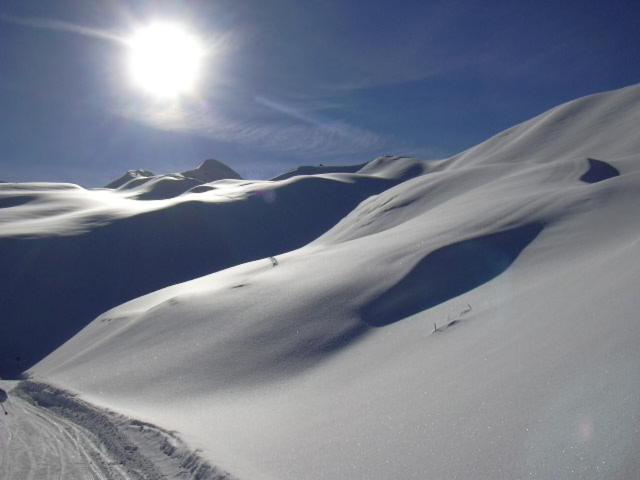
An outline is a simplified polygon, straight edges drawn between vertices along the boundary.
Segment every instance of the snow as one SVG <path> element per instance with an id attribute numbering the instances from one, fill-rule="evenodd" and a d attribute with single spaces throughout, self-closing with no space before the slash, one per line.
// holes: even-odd
<path id="1" fill-rule="evenodd" d="M 380 174 L 339 173 L 291 178 L 279 181 L 245 181 L 229 179 L 200 184 L 193 191 L 162 200 L 142 200 L 129 190 L 85 189 L 74 185 L 52 184 L 0 184 L 0 249 L 0 270 L 11 273 L 2 286 L 10 293 L 0 299 L 3 315 L 12 321 L 0 323 L 0 375 L 13 376 L 34 364 L 63 343 L 99 314 L 126 301 L 161 288 L 248 261 L 279 254 L 304 245 L 334 225 L 362 200 L 404 180 L 406 171 L 395 176 Z"/>
<path id="2" fill-rule="evenodd" d="M 195 169 L 183 172 L 182 173 L 183 176 L 193 178 L 202 181 L 204 184 L 218 180 L 229 179 L 242 179 L 242 177 L 234 170 L 220 161 L 213 159 L 207 159 L 200 166 Z"/>
<path id="3" fill-rule="evenodd" d="M 196 454 L 190 452 L 180 438 L 173 433 L 108 411 L 102 411 L 63 391 L 32 382 L 0 382 L 3 387 L 10 387 L 12 395 L 9 407 L 10 412 L 0 425 L 0 470 L 7 479 L 47 478 L 115 480 L 162 478 L 212 480 L 232 480 L 229 474 L 207 463 Z"/>
<path id="4" fill-rule="evenodd" d="M 306 217 L 290 217 L 288 208 L 306 203 L 334 212 L 333 191 L 311 189 L 320 185 L 348 186 L 350 205 L 292 248 L 283 244 L 233 262 L 216 272 L 159 289 L 107 310 L 29 371 L 36 379 L 77 392 L 88 402 L 176 432 L 193 448 L 200 448 L 208 460 L 241 479 L 504 478 L 628 479 L 640 472 L 640 368 L 637 286 L 640 282 L 640 135 L 640 85 L 568 102 L 449 159 L 427 162 L 384 156 L 353 173 L 314 173 L 271 182 L 213 182 L 209 190 L 155 202 L 138 200 L 116 192 L 27 188 L 3 185 L 15 195 L 64 199 L 79 195 L 118 218 L 127 206 L 162 213 L 154 227 L 180 218 L 180 232 L 199 225 L 189 203 L 193 195 L 210 195 L 205 205 L 231 209 L 217 224 L 221 225 L 240 215 L 229 206 L 243 204 L 255 192 L 275 192 L 280 199 L 288 187 L 296 192 L 279 206 L 286 212 L 287 235 L 310 230 Z M 33 199 L 0 216 L 11 231 L 52 235 L 46 214 L 37 225 L 28 217 Z M 247 230 L 232 231 L 233 242 L 252 237 L 261 215 L 241 218 Z M 385 182 L 378 190 L 365 188 L 375 181 Z M 164 213 L 186 205 L 173 216 Z M 277 267 L 268 259 L 276 254 Z"/>
<path id="5" fill-rule="evenodd" d="M 367 164 L 358 164 L 356 165 L 348 165 L 344 166 L 330 165 L 306 166 L 301 166 L 294 169 L 283 174 L 276 176 L 271 180 L 282 180 L 301 175 L 311 175 L 329 173 L 355 173 L 365 166 Z"/>
<path id="6" fill-rule="evenodd" d="M 109 183 L 105 188 L 129 192 L 128 197 L 144 200 L 158 200 L 176 197 L 200 185 L 226 179 L 241 179 L 242 177 L 234 170 L 220 161 L 213 159 L 207 159 L 200 166 L 194 169 L 179 173 L 160 175 L 155 175 L 151 172 L 146 170 L 131 170 L 119 178 Z"/>
<path id="7" fill-rule="evenodd" d="M 129 183 L 133 180 L 143 180 L 155 176 L 151 171 L 140 169 L 126 171 L 124 175 L 106 185 L 105 188 L 114 189 L 120 188 Z"/>

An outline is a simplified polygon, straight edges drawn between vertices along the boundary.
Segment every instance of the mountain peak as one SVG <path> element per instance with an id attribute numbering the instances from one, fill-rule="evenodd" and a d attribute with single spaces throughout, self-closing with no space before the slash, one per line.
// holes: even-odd
<path id="1" fill-rule="evenodd" d="M 205 182 L 205 183 L 223 179 L 243 179 L 235 170 L 218 160 L 214 159 L 208 159 L 203 161 L 200 166 L 192 170 L 181 172 L 184 176 L 196 179 Z"/>
<path id="2" fill-rule="evenodd" d="M 125 184 L 134 179 L 141 178 L 146 178 L 153 177 L 154 173 L 150 171 L 146 170 L 138 169 L 127 171 L 124 175 L 106 185 L 105 188 L 115 189 Z"/>

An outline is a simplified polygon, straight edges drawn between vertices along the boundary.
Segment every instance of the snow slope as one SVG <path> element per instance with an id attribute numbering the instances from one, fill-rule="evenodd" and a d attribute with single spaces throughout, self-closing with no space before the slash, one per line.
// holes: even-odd
<path id="1" fill-rule="evenodd" d="M 0 386 L 10 390 L 10 399 L 7 403 L 8 414 L 0 421 L 0 471 L 4 480 L 44 479 L 85 480 L 121 480 L 169 478 L 173 479 L 222 480 L 232 480 L 231 475 L 205 462 L 196 454 L 189 452 L 182 441 L 174 434 L 141 422 L 128 419 L 112 412 L 101 411 L 66 393 L 47 386 L 29 382 L 0 382 Z"/>
<path id="2" fill-rule="evenodd" d="M 199 185 L 214 182 L 218 180 L 235 179 L 239 180 L 243 178 L 234 170 L 216 159 L 208 159 L 195 169 L 179 173 L 156 175 L 149 171 L 143 170 L 130 170 L 121 177 L 109 183 L 105 188 L 116 189 L 122 191 L 129 191 L 131 197 L 143 200 L 157 200 L 175 197 Z"/>
<path id="3" fill-rule="evenodd" d="M 428 171 L 363 201 L 334 227 L 307 246 L 279 255 L 277 267 L 263 258 L 159 290 L 109 310 L 31 370 L 37 378 L 77 391 L 87 400 L 179 432 L 213 462 L 238 477 L 256 479 L 495 478 L 634 479 L 640 469 L 640 349 L 639 297 L 640 269 L 640 85 L 569 102 L 501 134 L 455 157 L 430 164 Z M 397 162 L 382 159 L 378 168 L 395 170 Z"/>
<path id="4" fill-rule="evenodd" d="M 0 376 L 13 376 L 36 363 L 104 311 L 128 300 L 164 287 L 251 260 L 278 254 L 304 245 L 334 225 L 362 200 L 422 171 L 422 163 L 408 159 L 396 159 L 401 168 L 389 168 L 386 164 L 393 160 L 389 158 L 364 173 L 299 176 L 278 181 L 247 181 L 232 179 L 201 183 L 222 174 L 234 175 L 226 166 L 209 161 L 174 182 L 193 181 L 194 190 L 162 200 L 144 200 L 141 193 L 157 196 L 167 188 L 158 184 L 175 181 L 134 172 L 138 179 L 114 181 L 118 188 L 89 190 L 70 184 L 0 184 L 0 270 L 10 273 L 1 280 L 0 310 L 4 319 L 0 324 Z M 139 179 L 147 181 L 134 189 L 128 186 Z"/>

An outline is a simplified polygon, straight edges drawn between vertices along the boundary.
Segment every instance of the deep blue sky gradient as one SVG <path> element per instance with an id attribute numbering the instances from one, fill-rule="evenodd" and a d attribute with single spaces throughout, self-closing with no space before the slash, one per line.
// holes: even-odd
<path id="1" fill-rule="evenodd" d="M 301 164 L 358 163 L 382 154 L 411 154 L 425 159 L 449 156 L 562 102 L 592 93 L 640 82 L 640 1 L 473 1 L 239 0 L 197 1 L 71 0 L 43 1 L 5 0 L 0 5 L 0 181 L 48 180 L 73 182 L 96 187 L 132 168 L 144 168 L 159 173 L 184 170 L 211 156 L 223 161 L 247 177 L 267 178 Z M 78 33 L 76 26 L 125 37 L 136 25 L 157 18 L 186 22 L 216 48 L 197 100 L 184 100 L 172 110 L 130 88 L 124 67 L 125 49 L 116 43 Z"/>

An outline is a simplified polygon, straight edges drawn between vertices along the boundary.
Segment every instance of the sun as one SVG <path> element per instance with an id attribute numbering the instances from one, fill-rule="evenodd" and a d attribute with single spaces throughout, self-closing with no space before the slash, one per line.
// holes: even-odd
<path id="1" fill-rule="evenodd" d="M 154 96 L 164 98 L 171 98 L 194 93 L 200 76 L 204 59 L 204 50 L 197 36 L 190 32 L 184 27 L 178 24 L 167 22 L 155 22 L 141 28 L 134 33 L 127 43 L 129 48 L 128 66 L 133 83 L 144 91 Z"/>

